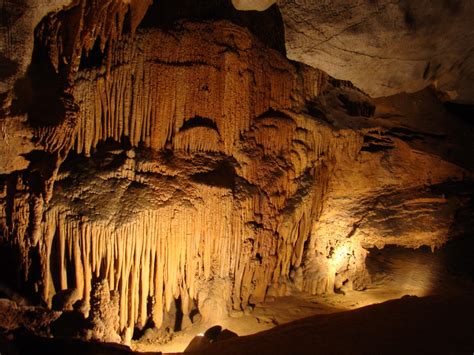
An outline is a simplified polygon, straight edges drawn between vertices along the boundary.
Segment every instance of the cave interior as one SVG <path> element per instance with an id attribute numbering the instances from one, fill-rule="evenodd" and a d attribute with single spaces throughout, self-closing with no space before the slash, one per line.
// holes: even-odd
<path id="1" fill-rule="evenodd" d="M 145 353 L 246 354 L 471 353 L 474 349 L 474 138 L 474 2 L 465 0 L 422 1 L 353 0 L 349 1 L 243 0 L 5 0 L 0 5 L 0 354 L 136 354 Z"/>

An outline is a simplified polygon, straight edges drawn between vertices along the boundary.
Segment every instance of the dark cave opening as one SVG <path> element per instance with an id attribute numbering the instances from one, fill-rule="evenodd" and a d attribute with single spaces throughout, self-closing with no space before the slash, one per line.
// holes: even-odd
<path id="1" fill-rule="evenodd" d="M 181 128 L 180 127 L 180 132 L 188 130 L 192 128 L 199 127 L 206 127 L 214 130 L 219 133 L 215 120 L 205 117 L 196 116 L 185 120 Z"/>
<path id="2" fill-rule="evenodd" d="M 106 54 L 108 51 L 108 46 L 111 45 L 107 42 L 103 51 L 101 48 L 101 39 L 97 38 L 94 43 L 93 48 L 89 51 L 83 50 L 80 60 L 79 70 L 82 70 L 90 68 L 99 68 L 105 64 L 104 61 Z"/>
<path id="3" fill-rule="evenodd" d="M 214 169 L 208 172 L 203 172 L 195 174 L 190 178 L 197 182 L 205 184 L 212 186 L 224 187 L 232 190 L 235 188 L 236 180 L 237 175 L 236 174 L 235 169 L 232 163 L 226 160 L 219 163 Z"/>

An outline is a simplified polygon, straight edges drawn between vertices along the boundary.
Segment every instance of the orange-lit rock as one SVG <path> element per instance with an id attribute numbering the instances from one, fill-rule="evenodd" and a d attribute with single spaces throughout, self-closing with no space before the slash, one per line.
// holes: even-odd
<path id="1" fill-rule="evenodd" d="M 150 315 L 147 305 L 151 297 L 154 305 L 151 315 L 156 325 L 160 326 L 165 312 L 178 297 L 187 316 L 194 302 L 205 304 L 206 296 L 220 279 L 227 290 L 213 294 L 212 298 L 221 297 L 222 311 L 263 300 L 269 285 L 288 282 L 290 271 L 301 264 L 312 225 L 317 219 L 325 188 L 335 162 L 344 157 L 352 161 L 362 145 L 362 135 L 350 130 L 333 128 L 303 113 L 307 104 L 336 85 L 349 92 L 358 92 L 348 84 L 336 82 L 321 71 L 289 63 L 279 53 L 265 48 L 241 28 L 222 22 L 211 24 L 184 23 L 175 35 L 156 30 L 137 33 L 135 42 L 124 41 L 115 48 L 109 77 L 100 69 L 89 69 L 79 73 L 74 88 L 74 94 L 82 108 L 74 150 L 87 156 L 65 161 L 56 181 L 56 189 L 43 229 L 45 255 L 55 254 L 60 263 L 53 266 L 46 260 L 43 266 L 43 296 L 46 301 L 59 290 L 75 286 L 87 301 L 93 277 L 107 277 L 111 289 L 120 291 L 121 329 L 138 324 L 143 326 Z M 104 144 L 110 138 L 125 145 Z"/>
<path id="2" fill-rule="evenodd" d="M 83 6 L 48 16 L 39 28 L 31 75 L 36 93 L 22 135 L 35 137 L 17 153 L 5 148 L 6 156 L 19 160 L 2 159 L 0 225 L 2 232 L 2 247 L 18 266 L 17 280 L 31 295 L 37 295 L 46 306 L 53 306 L 62 296 L 70 295 L 63 303 L 69 310 L 75 302 L 93 324 L 91 338 L 129 341 L 134 327 L 142 328 L 151 321 L 159 328 L 177 307 L 187 320 L 196 307 L 204 320 L 214 321 L 232 310 L 241 310 L 272 295 L 285 295 L 295 288 L 314 294 L 365 288 L 371 281 L 365 265 L 367 249 L 393 244 L 409 248 L 442 246 L 452 237 L 457 215 L 469 203 L 472 180 L 472 161 L 462 158 L 461 150 L 472 150 L 472 144 L 454 130 L 444 134 L 426 127 L 426 120 L 415 107 L 427 106 L 439 113 L 430 116 L 438 129 L 448 122 L 464 133 L 473 131 L 471 126 L 456 121 L 429 90 L 403 99 L 409 108 L 399 104 L 397 96 L 374 101 L 347 81 L 338 81 L 319 70 L 287 60 L 281 53 L 268 48 L 247 30 L 226 21 L 210 22 L 182 21 L 174 29 L 132 28 L 131 33 L 121 33 L 128 4 L 109 1 L 120 21 L 111 23 L 95 14 L 88 17 Z M 65 27 L 60 18 L 84 21 Z M 94 54 L 94 42 L 105 51 Z M 22 158 L 28 152 L 28 167 Z"/>

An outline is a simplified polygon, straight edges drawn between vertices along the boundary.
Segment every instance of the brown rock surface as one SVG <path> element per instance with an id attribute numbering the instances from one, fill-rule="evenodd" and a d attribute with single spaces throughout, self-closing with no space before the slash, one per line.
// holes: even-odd
<path id="1" fill-rule="evenodd" d="M 227 21 L 182 21 L 167 29 L 137 27 L 146 7 L 114 1 L 101 3 L 100 11 L 89 12 L 91 4 L 84 0 L 75 6 L 47 16 L 37 28 L 35 49 L 28 76 L 32 91 L 10 107 L 1 122 L 16 136 L 18 150 L 2 147 L 0 224 L 3 277 L 50 307 L 65 295 L 64 309 L 81 299 L 81 310 L 93 323 L 93 337 L 103 340 L 130 339 L 134 327 L 162 326 L 172 311 L 188 318 L 196 305 L 204 320 L 213 320 L 230 311 L 263 301 L 267 294 L 284 295 L 296 288 L 313 294 L 365 288 L 370 282 L 365 263 L 368 248 L 395 244 L 406 248 L 438 247 L 473 226 L 457 223 L 460 215 L 469 221 L 472 192 L 472 126 L 449 113 L 431 90 L 373 100 L 348 82 L 336 80 L 321 70 L 290 61 L 279 52 L 267 47 L 247 30 Z M 117 21 L 104 15 L 109 10 Z"/>
<path id="2" fill-rule="evenodd" d="M 212 24 L 183 23 L 176 37 L 155 29 L 138 33 L 134 42 L 125 41 L 114 47 L 109 79 L 101 69 L 86 69 L 77 75 L 74 94 L 82 108 L 74 147 L 77 153 L 86 155 L 65 162 L 56 182 L 56 190 L 44 226 L 46 255 L 57 254 L 60 261 L 56 268 L 44 263 L 43 294 L 46 300 L 58 289 L 67 288 L 73 271 L 76 286 L 89 298 L 91 276 L 103 275 L 120 292 L 121 328 L 145 324 L 149 315 L 147 307 L 149 296 L 153 299 L 153 320 L 158 327 L 161 323 L 164 309 L 169 310 L 174 299 L 180 298 L 186 316 L 192 299 L 202 304 L 201 311 L 216 312 L 216 308 L 238 308 L 263 299 L 270 283 L 287 278 L 291 268 L 301 264 L 306 240 L 328 177 L 326 159 L 355 154 L 361 142 L 361 136 L 347 130 L 339 130 L 340 143 L 331 128 L 297 113 L 307 102 L 337 84 L 349 92 L 358 92 L 348 84 L 335 82 L 320 71 L 290 64 L 279 53 L 266 49 L 241 28 L 223 22 Z M 216 280 L 222 280 L 227 291 L 213 292 L 210 301 L 206 290 L 215 287 Z M 131 147 L 103 144 L 106 139 L 121 140 Z M 211 307 L 203 306 L 208 302 L 216 303 Z"/>

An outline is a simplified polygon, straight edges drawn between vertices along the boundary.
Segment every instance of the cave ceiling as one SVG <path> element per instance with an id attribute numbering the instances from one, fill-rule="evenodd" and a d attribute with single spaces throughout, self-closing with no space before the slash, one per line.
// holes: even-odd
<path id="1" fill-rule="evenodd" d="M 282 14 L 285 29 L 287 54 L 290 59 L 296 60 L 324 70 L 334 77 L 342 79 L 350 79 L 355 85 L 374 97 L 392 95 L 404 91 L 413 93 L 431 84 L 447 95 L 449 99 L 465 102 L 473 102 L 474 94 L 472 82 L 474 77 L 474 29 L 472 25 L 472 18 L 474 14 L 474 5 L 471 1 L 454 0 L 432 1 L 428 0 L 420 1 L 359 0 L 353 1 L 283 1 L 276 1 Z M 247 10 L 270 7 L 271 1 L 242 1 L 234 0 L 235 7 Z"/>

